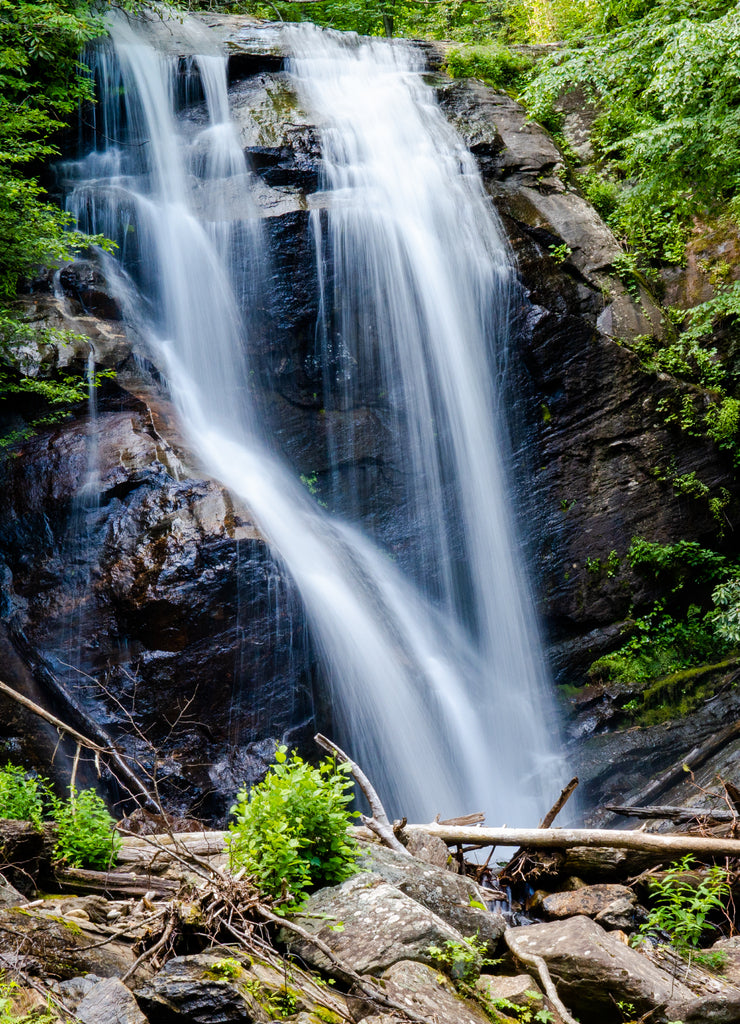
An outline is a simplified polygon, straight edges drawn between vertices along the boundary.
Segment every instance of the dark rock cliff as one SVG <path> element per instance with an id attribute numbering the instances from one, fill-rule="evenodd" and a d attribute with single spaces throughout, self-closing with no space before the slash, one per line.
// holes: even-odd
<path id="1" fill-rule="evenodd" d="M 240 782 L 261 776 L 276 738 L 298 743 L 328 718 L 299 602 L 247 513 L 193 464 L 153 368 L 134 361 L 97 267 L 82 260 L 59 275 L 65 301 L 53 297 L 48 282 L 37 281 L 25 304 L 36 318 L 86 334 L 99 366 L 116 367 L 118 377 L 100 393 L 96 418 L 86 409 L 28 439 L 0 463 L 0 678 L 52 707 L 81 731 L 101 728 L 161 779 L 163 796 L 173 808 L 219 817 Z M 620 246 L 569 180 L 558 149 L 514 101 L 476 83 L 454 82 L 434 73 L 440 103 L 478 160 L 487 190 L 499 212 L 517 258 L 520 278 L 509 387 L 514 403 L 514 470 L 520 517 L 555 677 L 562 683 L 582 683 L 587 665 L 614 646 L 632 607 L 652 599 L 646 583 L 629 571 L 623 559 L 632 537 L 716 540 L 717 526 L 706 502 L 675 494 L 665 474 L 698 471 L 712 489 L 726 488 L 731 498 L 724 515 L 733 524 L 739 495 L 730 460 L 708 440 L 674 435 L 655 411 L 660 398 L 676 394 L 677 382 L 648 373 L 628 343 L 662 330 L 660 311 L 644 289 L 630 294 L 613 271 Z M 265 325 L 254 360 L 265 420 L 295 468 L 340 502 L 356 500 L 359 480 L 376 533 L 404 550 L 403 510 L 396 506 L 398 472 L 378 409 L 326 407 L 325 376 L 348 372 L 340 347 L 322 368 L 313 351 L 318 296 L 310 210 L 321 212 L 319 134 L 295 104 L 274 33 L 246 18 L 206 18 L 229 47 L 231 92 L 245 150 L 260 181 L 257 196 L 272 254 Z M 48 770 L 56 740 L 3 700 L 0 731 L 6 743 Z M 61 363 L 83 366 L 87 345 L 27 354 L 41 376 Z M 635 783 L 674 755 L 669 740 L 648 764 L 634 751 Z M 100 497 L 86 501 L 84 485 L 92 445 L 100 463 Z M 591 695 L 592 705 L 576 730 L 582 736 L 601 728 L 610 716 L 590 713 L 604 694 Z M 340 453 L 332 471 L 326 455 L 329 430 Z M 586 560 L 604 565 L 613 551 L 611 570 L 589 571 Z M 592 800 L 606 791 L 593 769 Z"/>

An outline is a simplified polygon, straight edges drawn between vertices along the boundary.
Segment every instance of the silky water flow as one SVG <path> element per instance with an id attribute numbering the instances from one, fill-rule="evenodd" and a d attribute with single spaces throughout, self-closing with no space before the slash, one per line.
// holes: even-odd
<path id="1" fill-rule="evenodd" d="M 122 15 L 110 21 L 110 40 L 100 45 L 93 60 L 100 91 L 96 148 L 61 169 L 69 190 L 67 206 L 84 229 L 117 239 L 125 313 L 146 340 L 147 356 L 163 370 L 187 440 L 205 469 L 244 502 L 301 599 L 344 744 L 375 781 L 391 812 L 420 820 L 484 809 L 490 821 L 532 825 L 557 790 L 561 774 L 556 721 L 523 566 L 513 528 L 498 419 L 513 272 L 505 242 L 470 155 L 440 112 L 413 47 L 296 26 L 283 28 L 293 89 L 320 129 L 323 163 L 322 201 L 311 215 L 321 299 L 316 333 L 317 359 L 323 362 L 327 403 L 359 402 L 357 374 L 331 380 L 331 359 L 340 347 L 349 365 L 375 367 L 401 477 L 411 556 L 396 560 L 362 524 L 361 507 L 334 514 L 317 501 L 266 438 L 249 385 L 250 338 L 255 336 L 260 283 L 269 260 L 250 175 L 229 110 L 225 58 L 196 21 L 177 25 L 205 94 L 206 119 L 178 115 L 183 57 L 167 45 L 167 22 L 126 20 Z"/>

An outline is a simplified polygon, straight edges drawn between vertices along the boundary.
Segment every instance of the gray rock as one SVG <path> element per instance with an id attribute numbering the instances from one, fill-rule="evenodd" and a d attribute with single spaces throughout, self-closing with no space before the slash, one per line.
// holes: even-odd
<path id="1" fill-rule="evenodd" d="M 93 986 L 77 1007 L 76 1016 L 83 1024 L 146 1024 L 146 1020 L 130 990 L 118 978 L 109 978 Z"/>
<path id="2" fill-rule="evenodd" d="M 438 916 L 375 874 L 360 874 L 337 886 L 323 889 L 311 896 L 301 914 L 295 920 L 312 934 L 323 940 L 336 956 L 359 973 L 378 974 L 401 960 L 416 960 L 430 964 L 434 961 L 428 950 L 430 946 L 443 946 L 446 941 L 463 942 L 463 936 Z M 285 931 L 280 936 L 287 944 L 290 951 L 314 967 L 334 973 L 335 969 L 323 953 L 310 943 Z"/>
<path id="3" fill-rule="evenodd" d="M 300 1014 L 314 1024 L 321 1020 L 339 1024 L 351 1020 L 345 1002 L 340 995 L 319 987 L 311 976 L 294 965 L 285 964 L 285 970 L 279 970 L 229 947 L 221 947 L 205 953 L 174 958 L 149 982 L 136 991 L 136 998 L 151 1024 L 259 1024 Z"/>
<path id="4" fill-rule="evenodd" d="M 387 995 L 406 1007 L 415 1014 L 435 1021 L 435 1024 L 490 1024 L 490 1019 L 481 1007 L 471 1000 L 465 999 L 457 993 L 449 980 L 425 964 L 411 961 L 401 961 L 390 967 L 382 975 Z"/>
<path id="5" fill-rule="evenodd" d="M 657 1011 L 652 1020 L 678 1020 L 678 1015 L 671 1015 L 670 1005 L 676 1003 L 693 1003 L 694 995 L 686 987 L 586 917 L 578 916 L 566 920 L 512 929 L 511 936 L 523 951 L 540 956 L 544 959 L 565 1005 L 585 1024 L 607 1024 L 621 1021 L 622 1017 L 615 1004 L 621 1000 L 634 1004 L 636 1017 L 651 1011 Z M 668 1016 L 660 1016 L 664 1012 L 656 1008 L 667 1007 Z"/>
<path id="6" fill-rule="evenodd" d="M 76 977 L 53 983 L 50 988 L 59 995 L 67 1008 L 74 1014 L 81 1002 L 102 979 L 94 974 L 90 973 L 82 977 Z"/>
<path id="7" fill-rule="evenodd" d="M 407 828 L 405 832 L 406 838 L 406 847 L 410 854 L 418 860 L 423 861 L 439 868 L 446 869 L 454 864 L 447 846 L 440 838 L 430 835 L 419 829 Z M 456 871 L 456 865 L 452 869 Z"/>
<path id="8" fill-rule="evenodd" d="M 594 920 L 607 930 L 616 929 L 627 932 L 634 930 L 635 924 L 635 898 L 620 897 L 606 907 L 595 916 Z"/>
<path id="9" fill-rule="evenodd" d="M 361 862 L 362 867 L 379 875 L 396 888 L 434 913 L 466 937 L 475 936 L 486 945 L 490 955 L 494 954 L 506 924 L 502 915 L 471 905 L 475 903 L 482 904 L 482 895 L 477 885 L 469 878 L 424 863 L 414 858 L 404 856 L 377 844 L 366 844 Z"/>

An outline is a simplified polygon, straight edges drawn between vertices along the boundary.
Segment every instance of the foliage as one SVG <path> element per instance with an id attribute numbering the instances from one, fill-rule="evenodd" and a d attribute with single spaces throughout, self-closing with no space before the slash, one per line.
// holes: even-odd
<path id="1" fill-rule="evenodd" d="M 207 974 L 217 979 L 227 980 L 236 978 L 240 976 L 243 970 L 240 961 L 233 957 L 225 957 L 215 962 L 209 969 Z"/>
<path id="2" fill-rule="evenodd" d="M 19 1012 L 16 1007 L 16 1003 L 22 998 L 22 990 L 15 980 L 4 980 L 4 976 L 0 974 L 0 1024 L 53 1024 L 59 1019 L 53 1011 L 51 1000 L 47 1000 L 46 1008 L 42 1010 L 36 1007 L 29 1012 Z"/>
<path id="3" fill-rule="evenodd" d="M 476 78 L 495 88 L 522 87 L 532 66 L 531 60 L 524 56 L 499 44 L 491 44 L 484 46 L 470 46 L 464 49 L 453 49 L 448 53 L 444 69 L 454 78 Z"/>
<path id="4" fill-rule="evenodd" d="M 606 180 L 618 186 L 608 190 L 608 220 L 615 232 L 647 261 L 681 262 L 692 215 L 734 197 L 740 189 L 740 139 L 738 49 L 740 38 L 740 12 L 734 0 L 638 0 L 626 2 L 597 1 L 580 6 L 587 23 L 577 28 L 563 23 L 552 27 L 572 43 L 545 61 L 525 92 L 533 117 L 547 117 L 560 94 L 579 87 L 600 112 L 593 129 L 592 142 Z"/>
<path id="5" fill-rule="evenodd" d="M 715 631 L 713 614 L 691 604 L 683 617 L 668 614 L 663 601 L 657 601 L 649 612 L 630 623 L 631 638 L 617 650 L 598 659 L 589 667 L 589 678 L 618 683 L 623 685 L 638 684 L 644 685 L 656 679 L 693 667 L 718 661 L 727 653 L 728 645 Z"/>
<path id="6" fill-rule="evenodd" d="M 231 871 L 245 869 L 266 894 L 289 901 L 284 909 L 295 909 L 309 892 L 321 886 L 337 884 L 355 873 L 359 848 L 347 829 L 356 813 L 348 810 L 353 786 L 348 765 L 326 759 L 314 768 L 293 752 L 288 758 L 286 746 L 276 750 L 276 761 L 263 781 L 250 790 L 241 790 L 231 811 L 237 820 L 230 824 L 227 840 Z"/>
<path id="7" fill-rule="evenodd" d="M 475 936 L 469 936 L 463 943 L 452 940 L 447 940 L 442 947 L 433 945 L 427 948 L 427 952 L 450 976 L 454 980 L 464 986 L 473 986 L 480 975 L 483 967 L 495 965 L 498 961 L 488 958 L 485 944 Z"/>
<path id="8" fill-rule="evenodd" d="M 698 946 L 705 933 L 716 928 L 707 918 L 713 911 L 722 910 L 730 894 L 730 888 L 726 869 L 716 865 L 708 869 L 698 882 L 685 876 L 695 867 L 690 854 L 674 864 L 662 879 L 650 879 L 649 884 L 653 905 L 650 909 L 647 921 L 641 926 L 639 934 L 644 937 L 663 930 L 670 935 L 672 943 L 680 950 Z"/>
<path id="9" fill-rule="evenodd" d="M 30 821 L 38 828 L 40 828 L 49 789 L 47 780 L 31 775 L 22 768 L 8 763 L 0 769 L 0 818 Z"/>
<path id="10" fill-rule="evenodd" d="M 713 622 L 713 626 L 718 636 L 727 643 L 735 645 L 740 643 L 740 578 L 735 577 L 727 580 L 715 588 L 712 594 L 712 599 L 717 609 Z"/>
<path id="11" fill-rule="evenodd" d="M 513 1002 L 507 998 L 501 997 L 492 1001 L 492 1008 L 497 1011 L 502 1011 L 509 1017 L 524 1024 L 549 1024 L 555 1019 L 552 1011 L 545 1009 L 536 1010 L 530 1006 L 524 1006 Z M 533 991 L 531 994 L 533 998 L 541 1000 L 541 996 Z"/>
<path id="12" fill-rule="evenodd" d="M 694 595 L 699 585 L 717 582 L 734 570 L 726 557 L 702 546 L 698 542 L 681 540 L 671 544 L 652 542 L 640 537 L 633 537 L 627 555 L 627 561 L 630 566 L 660 583 L 664 589 L 675 595 L 689 584 Z"/>
<path id="13" fill-rule="evenodd" d="M 77 867 L 106 868 L 114 863 L 122 841 L 115 829 L 115 823 L 101 797 L 92 789 L 78 791 L 72 787 L 67 801 L 53 800 L 53 817 L 57 827 L 57 841 L 54 851 L 55 857 Z"/>

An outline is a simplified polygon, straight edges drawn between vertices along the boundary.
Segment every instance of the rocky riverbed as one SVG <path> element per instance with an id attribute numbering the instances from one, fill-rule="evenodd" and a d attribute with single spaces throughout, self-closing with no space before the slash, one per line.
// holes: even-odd
<path id="1" fill-rule="evenodd" d="M 574 1014 L 582 1024 L 622 1024 L 633 1021 L 734 1024 L 740 1013 L 740 939 L 722 938 L 708 952 L 722 953 L 722 972 L 713 972 L 662 944 L 628 945 L 644 918 L 645 879 L 634 884 L 587 884 L 572 874 L 529 896 L 526 911 L 516 910 L 489 874 L 484 887 L 458 872 L 458 864 L 440 840 L 410 829 L 404 834 L 411 856 L 385 849 L 360 832 L 362 852 L 358 873 L 340 885 L 315 892 L 299 912 L 283 919 L 260 917 L 259 896 L 252 890 L 250 911 L 239 901 L 244 891 L 226 872 L 222 833 L 186 833 L 125 838 L 117 867 L 108 873 L 59 871 L 65 892 L 37 897 L 33 872 L 13 876 L 23 893 L 5 879 L 0 890 L 0 966 L 6 991 L 20 1011 L 47 1005 L 86 1024 L 204 1024 L 293 1021 L 297 1024 L 403 1024 L 485 1024 L 486 1020 L 561 1022 L 560 1012 Z M 556 1005 L 542 989 L 548 981 L 555 983 Z M 126 895 L 125 885 L 137 887 L 138 895 Z"/>

